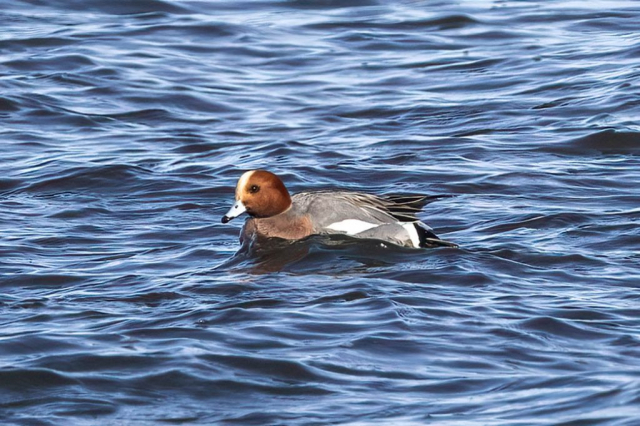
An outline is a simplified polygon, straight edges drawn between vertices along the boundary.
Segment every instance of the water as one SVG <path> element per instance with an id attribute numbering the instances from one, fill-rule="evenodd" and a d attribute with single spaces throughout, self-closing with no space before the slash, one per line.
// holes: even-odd
<path id="1" fill-rule="evenodd" d="M 0 9 L 0 324 L 0 421 L 6 425 L 240 424 L 637 425 L 640 417 L 640 190 L 640 4 L 632 1 L 265 1 L 197 1 L 7 0 Z M 451 195 L 427 206 L 421 217 L 444 238 L 461 244 L 461 249 L 411 250 L 349 240 L 313 238 L 293 245 L 237 254 L 240 220 L 225 226 L 218 222 L 232 202 L 234 183 L 243 171 L 260 167 L 279 173 L 292 191 L 338 187 L 374 193 L 406 192 Z"/>

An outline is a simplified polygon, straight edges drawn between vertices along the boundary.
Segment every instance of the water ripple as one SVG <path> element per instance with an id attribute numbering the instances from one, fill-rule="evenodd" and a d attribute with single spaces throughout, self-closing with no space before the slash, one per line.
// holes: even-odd
<path id="1" fill-rule="evenodd" d="M 2 150 L 0 185 L 0 420 L 5 424 L 350 424 L 479 424 L 634 425 L 640 416 L 638 391 L 640 218 L 639 173 L 638 5 L 634 2 L 451 2 L 307 0 L 245 2 L 157 0 L 127 2 L 18 0 L 0 11 L 0 111 Z M 264 167 L 280 174 L 292 192 L 335 187 L 375 193 L 424 193 L 434 196 L 421 215 L 441 236 L 460 244 L 461 249 L 415 250 L 340 237 L 314 237 L 294 243 L 278 241 L 240 249 L 239 225 L 218 223 L 232 200 L 235 181 L 244 170 Z"/>

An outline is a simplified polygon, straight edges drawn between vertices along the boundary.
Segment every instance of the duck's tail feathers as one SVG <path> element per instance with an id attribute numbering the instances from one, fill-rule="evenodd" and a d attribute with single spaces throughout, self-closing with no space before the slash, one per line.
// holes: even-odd
<path id="1" fill-rule="evenodd" d="M 456 248 L 460 247 L 456 244 L 445 240 L 440 239 L 428 226 L 421 222 L 415 222 L 414 225 L 418 234 L 420 244 L 419 244 L 421 248 L 448 247 L 452 248 Z"/>
<path id="2" fill-rule="evenodd" d="M 429 195 L 420 194 L 402 193 L 391 193 L 383 196 L 384 199 L 393 203 L 413 208 L 419 211 L 426 205 L 434 201 L 444 198 L 453 197 L 450 195 L 445 194 Z"/>
<path id="3" fill-rule="evenodd" d="M 388 194 L 379 199 L 381 206 L 386 213 L 403 222 L 412 222 L 418 219 L 416 215 L 427 204 L 431 202 L 445 197 L 445 195 L 436 195 L 428 196 L 417 194 Z"/>

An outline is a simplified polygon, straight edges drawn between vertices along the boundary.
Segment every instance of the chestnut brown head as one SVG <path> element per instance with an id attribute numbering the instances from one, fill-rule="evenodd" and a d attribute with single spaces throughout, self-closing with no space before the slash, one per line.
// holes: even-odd
<path id="1" fill-rule="evenodd" d="M 270 172 L 262 170 L 253 170 L 243 174 L 239 180 L 236 187 L 235 202 L 227 214 L 222 218 L 222 222 L 226 223 L 245 212 L 254 217 L 261 218 L 271 217 L 279 214 L 289 209 L 291 205 L 291 198 L 285 186 L 278 176 Z"/>

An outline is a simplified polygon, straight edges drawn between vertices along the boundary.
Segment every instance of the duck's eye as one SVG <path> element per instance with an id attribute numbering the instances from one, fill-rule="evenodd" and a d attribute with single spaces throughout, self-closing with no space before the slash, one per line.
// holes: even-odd
<path id="1" fill-rule="evenodd" d="M 256 185 L 252 185 L 249 192 L 252 193 L 257 193 L 260 189 L 260 187 Z"/>

